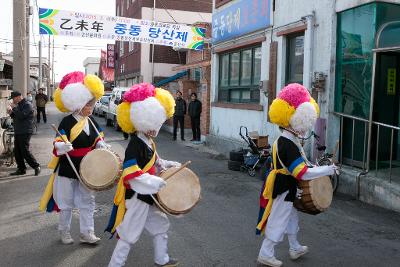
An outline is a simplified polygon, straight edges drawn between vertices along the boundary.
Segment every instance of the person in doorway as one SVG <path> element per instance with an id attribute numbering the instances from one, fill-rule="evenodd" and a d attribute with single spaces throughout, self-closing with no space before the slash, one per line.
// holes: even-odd
<path id="1" fill-rule="evenodd" d="M 192 92 L 191 97 L 191 102 L 189 103 L 188 112 L 191 119 L 191 123 L 193 138 L 191 141 L 197 141 L 197 142 L 201 141 L 200 122 L 200 118 L 202 110 L 202 104 L 197 98 L 197 94 Z"/>
<path id="2" fill-rule="evenodd" d="M 40 123 L 40 115 L 42 112 L 42 115 L 44 123 L 48 122 L 47 121 L 45 106 L 48 101 L 48 98 L 46 94 L 44 94 L 44 91 L 42 87 L 41 89 L 40 87 L 39 92 L 35 97 L 36 104 L 37 108 L 37 123 Z"/>
<path id="3" fill-rule="evenodd" d="M 72 214 L 72 209 L 79 208 L 80 236 L 80 243 L 95 244 L 101 239 L 95 235 L 94 228 L 95 197 L 93 191 L 88 189 L 79 179 L 80 164 L 85 155 L 96 148 L 108 148 L 103 139 L 104 134 L 95 119 L 91 116 L 95 103 L 104 93 L 104 86 L 101 80 L 95 75 L 86 75 L 79 71 L 68 73 L 64 76 L 54 94 L 55 105 L 61 112 L 70 113 L 63 118 L 58 126 L 58 130 L 61 135 L 56 137 L 53 143 L 53 158 L 48 167 L 54 171 L 50 178 L 40 202 L 39 210 L 49 212 L 56 211 L 60 211 L 58 229 L 60 233 L 61 242 L 66 245 L 74 243 L 70 233 Z"/>
<path id="4" fill-rule="evenodd" d="M 22 97 L 21 93 L 17 91 L 13 91 L 11 94 L 12 104 L 7 108 L 7 112 L 13 120 L 14 130 L 14 154 L 17 165 L 17 170 L 9 175 L 21 175 L 26 174 L 26 168 L 25 161 L 34 169 L 36 177 L 40 173 L 41 169 L 39 164 L 29 150 L 30 140 L 33 133 L 33 126 L 34 112 L 31 103 Z"/>
<path id="5" fill-rule="evenodd" d="M 167 90 L 156 88 L 152 85 L 147 83 L 133 85 L 124 95 L 124 102 L 117 106 L 117 120 L 123 131 L 130 133 L 131 137 L 125 152 L 125 157 L 123 165 L 123 172 L 118 184 L 114 200 L 114 204 L 106 231 L 113 234 L 117 232 L 119 238 L 108 266 L 113 267 L 124 266 L 131 248 L 139 239 L 145 229 L 153 238 L 155 266 L 173 267 L 179 265 L 178 261 L 170 257 L 168 253 L 168 231 L 170 223 L 166 214 L 155 205 L 153 196 L 166 185 L 165 181 L 158 176 L 161 171 L 173 167 L 181 167 L 180 163 L 161 159 L 157 152 L 154 140 L 164 122 L 174 114 L 174 98 Z"/>
<path id="6" fill-rule="evenodd" d="M 177 133 L 178 121 L 180 125 L 180 130 L 181 140 L 185 142 L 184 135 L 184 117 L 186 113 L 186 102 L 182 97 L 182 93 L 178 90 L 176 93 L 175 104 L 176 102 L 175 111 L 175 112 L 173 116 L 173 140 L 175 141 L 177 138 Z"/>
<path id="7" fill-rule="evenodd" d="M 289 243 L 289 255 L 292 260 L 298 259 L 309 251 L 308 247 L 300 244 L 297 239 L 297 235 L 299 228 L 298 219 L 298 211 L 293 207 L 293 202 L 301 193 L 298 188 L 298 182 L 302 180 L 310 180 L 324 176 L 332 175 L 338 170 L 335 165 L 318 167 L 311 164 L 306 157 L 303 149 L 300 144 L 299 139 L 306 135 L 308 131 L 312 130 L 319 114 L 319 107 L 306 88 L 299 84 L 290 84 L 281 90 L 277 98 L 272 103 L 269 109 L 269 117 L 271 122 L 278 125 L 282 131 L 281 136 L 274 142 L 272 150 L 273 158 L 273 167 L 269 173 L 261 191 L 259 219 L 256 230 L 257 234 L 266 233 L 259 253 L 258 262 L 264 265 L 276 267 L 282 266 L 282 261 L 275 259 L 274 247 L 283 240 L 284 234 L 287 234 Z"/>

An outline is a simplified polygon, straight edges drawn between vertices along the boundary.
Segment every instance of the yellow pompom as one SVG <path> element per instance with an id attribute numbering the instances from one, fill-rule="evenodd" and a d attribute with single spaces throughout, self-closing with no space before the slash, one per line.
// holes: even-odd
<path id="1" fill-rule="evenodd" d="M 56 107 L 62 112 L 69 112 L 69 111 L 64 105 L 61 98 L 62 90 L 59 88 L 57 88 L 54 93 L 53 96 Z"/>
<path id="2" fill-rule="evenodd" d="M 317 104 L 315 100 L 311 97 L 310 99 L 310 103 L 314 105 L 315 108 L 317 113 L 317 117 L 319 117 L 320 113 L 319 105 Z"/>
<path id="3" fill-rule="evenodd" d="M 269 117 L 271 122 L 285 128 L 290 126 L 289 125 L 290 119 L 295 112 L 295 108 L 282 99 L 276 98 L 272 103 L 269 108 Z"/>
<path id="4" fill-rule="evenodd" d="M 122 102 L 122 103 L 118 105 L 116 110 L 117 116 L 117 121 L 122 130 L 127 133 L 132 133 L 136 131 L 133 124 L 132 123 L 130 117 L 130 103 L 128 102 Z"/>
<path id="5" fill-rule="evenodd" d="M 84 80 L 84 84 L 90 91 L 94 97 L 98 100 L 104 95 L 104 85 L 100 79 L 95 75 L 89 74 L 85 76 Z"/>
<path id="6" fill-rule="evenodd" d="M 175 101 L 173 97 L 170 92 L 164 89 L 160 88 L 156 88 L 156 92 L 155 96 L 157 100 L 161 103 L 164 108 L 166 112 L 167 118 L 171 118 L 173 115 L 175 111 Z"/>

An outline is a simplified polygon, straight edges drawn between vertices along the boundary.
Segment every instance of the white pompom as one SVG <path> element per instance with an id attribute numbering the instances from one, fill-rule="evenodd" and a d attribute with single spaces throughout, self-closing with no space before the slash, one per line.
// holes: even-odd
<path id="1" fill-rule="evenodd" d="M 80 83 L 74 83 L 68 85 L 62 90 L 61 99 L 64 105 L 68 110 L 73 111 L 78 111 L 80 110 L 94 97 L 90 92 L 85 86 L 84 84 Z"/>
<path id="2" fill-rule="evenodd" d="M 141 132 L 146 133 L 150 131 L 156 131 L 157 134 L 163 124 L 167 119 L 165 110 L 159 101 L 154 97 L 150 97 L 142 101 L 131 103 L 130 116 L 131 120 L 136 130 Z"/>
<path id="3" fill-rule="evenodd" d="M 317 118 L 317 113 L 315 108 L 311 103 L 307 102 L 305 102 L 297 107 L 297 108 L 290 120 L 290 126 L 297 132 L 303 134 L 313 129 Z"/>

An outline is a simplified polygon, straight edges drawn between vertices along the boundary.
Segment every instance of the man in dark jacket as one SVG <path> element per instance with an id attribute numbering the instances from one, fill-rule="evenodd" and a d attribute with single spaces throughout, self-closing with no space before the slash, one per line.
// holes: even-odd
<path id="1" fill-rule="evenodd" d="M 178 121 L 180 125 L 180 129 L 181 139 L 183 141 L 185 141 L 184 136 L 184 117 L 186 113 L 186 103 L 184 99 L 182 97 L 182 93 L 179 91 L 176 92 L 176 96 L 175 103 L 176 103 L 174 116 L 173 117 L 173 140 L 175 141 L 177 137 L 177 131 Z"/>
<path id="2" fill-rule="evenodd" d="M 42 113 L 44 123 L 46 123 L 47 122 L 45 106 L 48 101 L 48 99 L 47 95 L 43 93 L 43 89 L 41 88 L 35 98 L 37 109 L 37 122 L 40 123 L 40 113 Z"/>
<path id="3" fill-rule="evenodd" d="M 14 102 L 7 109 L 8 114 L 13 118 L 14 132 L 14 154 L 16 161 L 18 170 L 10 175 L 22 175 L 26 173 L 26 166 L 24 160 L 35 170 L 35 176 L 39 175 L 40 171 L 41 171 L 40 166 L 29 150 L 29 145 L 32 133 L 33 133 L 33 126 L 34 114 L 33 109 L 31 103 L 25 100 L 22 96 L 20 92 L 14 91 L 11 94 L 11 98 Z"/>
<path id="4" fill-rule="evenodd" d="M 191 101 L 189 105 L 188 112 L 191 119 L 191 124 L 192 128 L 193 138 L 191 141 L 201 141 L 200 124 L 200 117 L 202 110 L 202 104 L 197 98 L 197 94 L 192 92 L 191 97 Z"/>

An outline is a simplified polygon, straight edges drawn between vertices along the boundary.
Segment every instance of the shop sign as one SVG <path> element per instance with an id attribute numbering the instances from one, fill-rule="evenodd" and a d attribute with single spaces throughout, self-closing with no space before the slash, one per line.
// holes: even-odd
<path id="1" fill-rule="evenodd" d="M 230 5 L 224 6 L 214 11 L 212 18 L 212 42 L 213 44 L 232 39 L 239 36 L 261 29 L 266 28 L 272 25 L 271 16 L 271 0 L 239 0 Z"/>
<path id="2" fill-rule="evenodd" d="M 111 68 L 114 69 L 115 62 L 115 57 L 114 53 L 115 49 L 115 45 L 113 44 L 107 44 L 107 57 L 106 55 L 107 61 L 106 59 L 107 64 L 107 68 Z"/>

